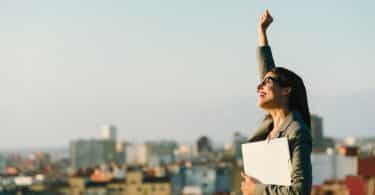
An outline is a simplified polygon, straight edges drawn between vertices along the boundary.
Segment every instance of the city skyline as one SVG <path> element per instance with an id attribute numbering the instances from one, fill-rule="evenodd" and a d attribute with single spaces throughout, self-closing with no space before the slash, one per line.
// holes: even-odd
<path id="1" fill-rule="evenodd" d="M 115 2 L 87 1 L 77 2 L 73 1 L 23 2 L 4 1 L 0 3 L 0 38 L 1 62 L 0 83 L 2 94 L 0 109 L 3 138 L 0 148 L 13 148 L 59 146 L 67 146 L 70 140 L 100 135 L 99 130 L 104 123 L 117 125 L 119 139 L 144 141 L 165 138 L 181 141 L 195 140 L 202 135 L 208 135 L 214 142 L 230 140 L 234 131 L 251 134 L 264 114 L 256 106 L 255 87 L 258 81 L 255 51 L 257 45 L 256 28 L 259 15 L 268 7 L 276 19 L 270 30 L 270 42 L 277 64 L 285 65 L 302 76 L 308 89 L 311 112 L 323 117 L 325 135 L 338 137 L 374 135 L 372 121 L 375 92 L 371 51 L 375 51 L 375 43 L 372 37 L 375 28 L 371 23 L 375 19 L 371 9 L 375 3 L 371 1 L 328 2 L 321 0 L 312 2 L 240 1 L 236 2 L 218 1 L 201 1 L 177 2 L 167 0 L 159 2 L 151 1 L 146 4 L 134 1 Z"/>

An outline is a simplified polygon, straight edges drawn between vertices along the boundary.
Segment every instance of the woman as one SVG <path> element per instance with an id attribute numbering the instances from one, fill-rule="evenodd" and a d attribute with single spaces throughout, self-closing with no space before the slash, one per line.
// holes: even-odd
<path id="1" fill-rule="evenodd" d="M 291 186 L 271 185 L 261 184 L 256 182 L 253 178 L 242 173 L 243 180 L 241 184 L 241 190 L 244 195 L 310 195 L 312 182 L 311 152 L 312 148 L 312 139 L 310 133 L 310 115 L 307 100 L 306 90 L 302 80 L 298 75 L 287 69 L 275 66 L 272 56 L 271 50 L 268 44 L 267 36 L 266 32 L 273 19 L 267 10 L 260 18 L 260 23 L 258 28 L 259 42 L 259 46 L 257 50 L 257 57 L 258 57 L 261 82 L 257 87 L 258 97 L 258 106 L 267 111 L 268 114 L 262 122 L 255 134 L 248 141 L 253 142 L 268 139 L 287 137 L 289 146 L 292 163 L 291 182 Z M 277 166 L 277 161 L 274 165 Z"/>

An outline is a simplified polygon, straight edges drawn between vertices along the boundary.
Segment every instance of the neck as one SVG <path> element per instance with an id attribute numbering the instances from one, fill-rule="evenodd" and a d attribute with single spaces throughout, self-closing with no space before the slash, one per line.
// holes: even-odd
<path id="1" fill-rule="evenodd" d="M 284 108 L 276 108 L 272 109 L 269 109 L 268 111 L 271 116 L 272 116 L 274 129 L 279 129 L 279 128 L 286 117 L 290 112 L 288 109 Z"/>

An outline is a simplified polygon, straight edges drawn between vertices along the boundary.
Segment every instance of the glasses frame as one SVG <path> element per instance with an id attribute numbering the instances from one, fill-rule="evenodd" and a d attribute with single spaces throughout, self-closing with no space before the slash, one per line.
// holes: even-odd
<path id="1" fill-rule="evenodd" d="M 272 84 L 276 83 L 280 83 L 280 80 L 274 77 L 268 76 L 269 77 L 265 77 L 262 82 L 261 81 L 258 85 L 258 87 L 263 86 L 271 86 L 267 83 L 270 83 L 267 81 L 272 81 Z"/>

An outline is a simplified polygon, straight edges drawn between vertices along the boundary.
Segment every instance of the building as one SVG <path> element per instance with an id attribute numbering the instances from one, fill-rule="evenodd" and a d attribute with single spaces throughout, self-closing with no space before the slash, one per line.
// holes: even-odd
<path id="1" fill-rule="evenodd" d="M 337 153 L 331 152 L 333 153 L 313 153 L 311 156 L 312 161 L 313 185 L 320 185 L 329 180 L 342 180 L 348 176 L 357 175 L 358 169 L 358 156 L 347 156 Z"/>
<path id="2" fill-rule="evenodd" d="M 176 166 L 177 169 L 171 174 L 172 192 L 173 195 L 181 195 L 182 193 L 183 188 L 187 185 L 186 178 L 186 174 L 188 169 L 187 165 L 190 163 L 181 163 L 181 164 Z"/>
<path id="3" fill-rule="evenodd" d="M 102 133 L 103 139 L 107 140 L 111 140 L 116 141 L 117 139 L 117 128 L 113 125 L 106 125 L 102 127 Z"/>
<path id="4" fill-rule="evenodd" d="M 186 186 L 198 186 L 202 189 L 201 190 L 204 195 L 212 194 L 215 192 L 216 182 L 216 169 L 208 164 L 202 163 L 195 163 L 191 168 L 186 170 Z"/>
<path id="5" fill-rule="evenodd" d="M 203 193 L 200 187 L 201 186 L 188 186 L 184 187 L 181 194 L 184 195 L 202 195 Z"/>
<path id="6" fill-rule="evenodd" d="M 311 135 L 313 140 L 319 142 L 323 139 L 323 121 L 322 117 L 321 117 L 317 115 L 312 114 L 311 117 Z"/>
<path id="7" fill-rule="evenodd" d="M 198 139 L 197 144 L 197 149 L 199 154 L 202 154 L 209 153 L 213 152 L 213 149 L 211 141 L 207 136 L 202 136 Z"/>
<path id="8" fill-rule="evenodd" d="M 146 177 L 144 178 L 143 179 L 143 191 L 142 195 L 171 195 L 172 193 L 172 188 L 171 181 L 169 177 Z"/>
<path id="9" fill-rule="evenodd" d="M 131 145 L 127 142 L 121 142 L 123 143 L 118 143 L 116 144 L 117 160 L 116 159 L 117 164 L 121 165 L 125 163 L 126 161 L 126 149 L 128 145 Z"/>
<path id="10" fill-rule="evenodd" d="M 172 193 L 172 189 L 171 182 L 170 178 L 166 177 L 147 177 L 143 178 L 143 176 L 141 172 L 128 172 L 126 176 L 126 185 L 127 183 L 126 190 L 126 194 L 137 195 L 171 195 Z"/>
<path id="11" fill-rule="evenodd" d="M 150 157 L 155 161 L 156 165 L 162 164 L 166 164 L 174 162 L 175 158 L 174 153 L 178 146 L 177 142 L 173 141 L 155 141 L 151 142 L 152 141 L 144 143 L 146 144 L 150 154 Z"/>
<path id="12" fill-rule="evenodd" d="M 313 144 L 313 151 L 321 152 L 325 152 L 327 148 L 333 148 L 334 146 L 334 140 L 330 138 L 324 136 L 323 125 L 323 121 L 322 117 L 312 114 L 311 117 L 311 133 Z"/>
<path id="13" fill-rule="evenodd" d="M 221 165 L 223 166 L 218 166 L 216 169 L 216 176 L 215 189 L 215 193 L 230 193 L 232 190 L 232 172 L 231 167 L 230 167 L 226 165 Z"/>
<path id="14" fill-rule="evenodd" d="M 358 170 L 358 174 L 365 177 L 371 177 L 375 178 L 375 157 L 368 157 L 366 158 L 360 158 L 359 161 Z"/>
<path id="15" fill-rule="evenodd" d="M 116 160 L 116 143 L 112 140 L 97 140 L 91 139 L 93 140 L 82 140 L 72 141 L 70 144 L 71 166 L 74 171 L 81 168 L 85 168 L 97 166 L 103 164 L 108 164 L 111 162 Z"/>
<path id="16" fill-rule="evenodd" d="M 6 171 L 6 158 L 2 155 L 0 153 L 0 173 L 5 173 Z"/>
<path id="17" fill-rule="evenodd" d="M 183 161 L 187 161 L 191 159 L 192 155 L 192 150 L 191 146 L 183 144 L 182 144 L 178 146 L 174 152 L 175 161 L 179 162 Z"/>
<path id="18" fill-rule="evenodd" d="M 368 136 L 364 138 L 357 138 L 355 141 L 357 142 L 354 144 L 360 148 L 360 157 L 366 158 L 375 156 L 375 137 Z"/>
<path id="19" fill-rule="evenodd" d="M 368 193 L 367 184 L 367 182 L 365 178 L 358 176 L 350 176 L 345 178 L 345 186 L 349 189 L 350 195 L 363 195 L 374 194 L 374 191 L 373 191 L 370 193 Z"/>
<path id="20" fill-rule="evenodd" d="M 145 144 L 134 144 L 132 145 L 128 145 L 126 148 L 126 163 L 130 165 L 145 165 L 149 162 L 150 158 L 150 152 L 148 148 Z"/>
<path id="21" fill-rule="evenodd" d="M 330 180 L 334 179 L 334 166 L 335 166 L 334 162 L 334 158 L 333 154 L 319 153 L 313 153 L 311 156 L 312 166 L 313 184 L 316 185 L 322 185 L 326 180 Z"/>
<path id="22" fill-rule="evenodd" d="M 235 132 L 234 134 L 233 141 L 233 155 L 235 159 L 239 159 L 242 158 L 242 149 L 241 145 L 247 141 L 247 137 L 243 135 L 239 132 Z"/>
<path id="23" fill-rule="evenodd" d="M 67 195 L 78 195 L 82 194 L 93 195 L 171 195 L 171 183 L 169 177 L 143 177 L 142 172 L 136 171 L 131 171 L 127 173 L 127 174 L 125 179 L 112 179 L 100 181 L 93 181 L 85 177 L 73 177 L 69 179 L 69 184 L 70 188 L 68 191 Z"/>

